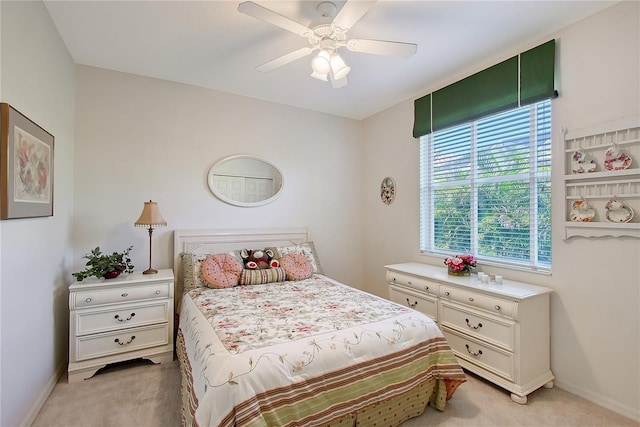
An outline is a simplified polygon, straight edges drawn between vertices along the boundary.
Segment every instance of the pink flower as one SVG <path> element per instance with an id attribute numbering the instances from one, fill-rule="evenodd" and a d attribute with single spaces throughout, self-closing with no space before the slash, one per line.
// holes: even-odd
<path id="1" fill-rule="evenodd" d="M 461 254 L 461 255 L 457 255 L 453 257 L 447 257 L 444 262 L 445 265 L 454 270 L 460 271 L 465 270 L 471 267 L 476 267 L 476 261 L 472 254 Z"/>

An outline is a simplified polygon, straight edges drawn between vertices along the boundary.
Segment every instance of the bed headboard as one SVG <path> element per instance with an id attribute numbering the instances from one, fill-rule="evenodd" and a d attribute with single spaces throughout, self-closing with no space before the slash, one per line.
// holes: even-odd
<path id="1" fill-rule="evenodd" d="M 239 249 L 257 249 L 269 246 L 283 246 L 311 241 L 310 236 L 307 228 L 285 228 L 283 229 L 244 229 L 226 230 L 222 229 L 210 230 L 174 230 L 174 264 L 173 268 L 175 280 L 175 295 L 176 305 L 181 300 L 183 288 L 181 253 L 213 254 L 227 252 Z"/>

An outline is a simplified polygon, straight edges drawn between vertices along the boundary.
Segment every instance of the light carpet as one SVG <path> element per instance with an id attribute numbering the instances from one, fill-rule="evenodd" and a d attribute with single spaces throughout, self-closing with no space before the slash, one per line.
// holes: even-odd
<path id="1" fill-rule="evenodd" d="M 146 361 L 134 361 L 128 363 L 107 367 L 91 378 L 81 383 L 68 384 L 66 378 L 61 379 L 54 389 L 35 420 L 32 427 L 181 427 L 180 404 L 180 372 L 177 360 L 169 364 L 154 365 Z M 638 427 L 640 424 L 560 389 L 540 389 L 530 394 L 527 405 L 516 404 L 510 398 L 510 393 L 468 372 L 468 381 L 460 386 L 442 413 L 429 407 L 422 416 L 407 421 L 401 427 L 444 426 L 475 426 L 508 427 L 514 426 L 611 427 Z"/>

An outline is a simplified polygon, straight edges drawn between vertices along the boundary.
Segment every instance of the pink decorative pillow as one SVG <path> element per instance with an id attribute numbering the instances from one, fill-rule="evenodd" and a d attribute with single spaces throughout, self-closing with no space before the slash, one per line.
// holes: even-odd
<path id="1" fill-rule="evenodd" d="M 234 257 L 228 254 L 216 254 L 209 257 L 201 263 L 201 276 L 205 285 L 210 288 L 229 288 L 238 285 L 243 268 L 242 264 Z"/>
<path id="2" fill-rule="evenodd" d="M 280 266 L 285 269 L 287 280 L 300 280 L 308 278 L 313 275 L 313 266 L 307 257 L 301 253 L 292 253 L 286 255 L 280 259 Z"/>

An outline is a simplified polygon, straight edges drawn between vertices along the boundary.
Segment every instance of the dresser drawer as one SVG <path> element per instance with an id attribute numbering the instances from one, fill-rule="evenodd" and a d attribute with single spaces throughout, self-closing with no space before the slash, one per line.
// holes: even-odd
<path id="1" fill-rule="evenodd" d="M 443 332 L 447 340 L 457 356 L 511 381 L 515 381 L 514 354 L 510 352 L 495 348 L 485 343 L 460 335 L 455 332 L 443 327 Z"/>
<path id="2" fill-rule="evenodd" d="M 515 322 L 499 317 L 490 317 L 479 312 L 452 303 L 442 302 L 440 308 L 440 322 L 442 326 L 446 326 L 476 337 L 481 340 L 486 341 L 511 351 L 514 351 Z"/>
<path id="3" fill-rule="evenodd" d="M 170 301 L 168 300 L 144 304 L 132 304 L 126 307 L 121 307 L 114 309 L 95 311 L 80 311 L 76 312 L 75 322 L 76 335 L 83 335 L 117 330 L 150 324 L 168 322 L 170 308 L 169 305 Z"/>
<path id="4" fill-rule="evenodd" d="M 428 293 L 437 296 L 439 283 L 407 274 L 400 273 L 393 271 L 387 271 L 387 281 L 391 284 L 397 284 L 406 286 L 422 292 Z"/>
<path id="5" fill-rule="evenodd" d="M 79 308 L 95 306 L 106 304 L 123 303 L 154 298 L 167 298 L 170 294 L 171 281 L 146 285 L 136 286 L 123 286 L 112 289 L 90 290 L 77 290 L 74 296 L 74 307 Z"/>
<path id="6" fill-rule="evenodd" d="M 412 292 L 396 286 L 391 285 L 389 288 L 390 300 L 396 303 L 409 307 L 429 316 L 436 321 L 437 318 L 437 299 L 422 295 L 416 292 Z"/>
<path id="7" fill-rule="evenodd" d="M 76 338 L 76 361 L 122 353 L 135 350 L 165 345 L 169 343 L 168 323 L 163 324 L 129 329 L 121 331 L 81 337 Z"/>
<path id="8" fill-rule="evenodd" d="M 515 318 L 516 314 L 517 304 L 513 301 L 498 298 L 445 285 L 440 285 L 440 297 L 445 301 L 453 301 L 491 312 L 495 314 Z"/>

